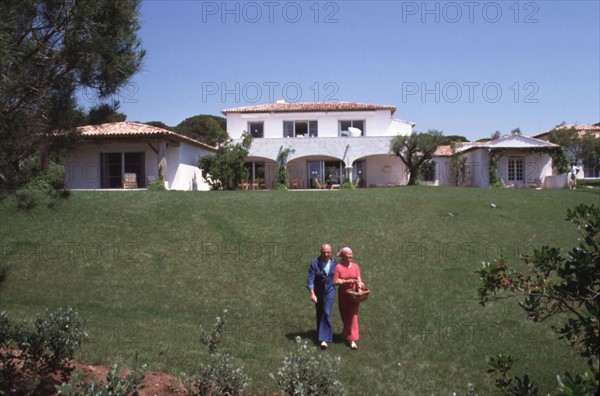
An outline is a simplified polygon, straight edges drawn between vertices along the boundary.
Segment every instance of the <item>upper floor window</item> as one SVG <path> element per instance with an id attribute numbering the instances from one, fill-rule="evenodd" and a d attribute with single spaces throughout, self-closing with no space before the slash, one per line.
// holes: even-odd
<path id="1" fill-rule="evenodd" d="M 283 121 L 283 137 L 318 137 L 318 121 Z"/>
<path id="2" fill-rule="evenodd" d="M 365 125 L 366 124 L 364 120 L 344 120 L 339 122 L 339 136 L 366 136 Z"/>
<path id="3" fill-rule="evenodd" d="M 248 129 L 250 133 L 253 138 L 263 138 L 264 136 L 264 124 L 263 120 L 258 122 L 248 122 Z"/>

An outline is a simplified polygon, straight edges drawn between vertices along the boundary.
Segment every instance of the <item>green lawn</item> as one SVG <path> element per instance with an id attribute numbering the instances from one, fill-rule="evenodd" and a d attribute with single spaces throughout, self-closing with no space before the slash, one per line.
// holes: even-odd
<path id="1" fill-rule="evenodd" d="M 294 348 L 294 336 L 312 339 L 315 313 L 305 288 L 307 267 L 322 242 L 351 247 L 366 284 L 373 290 L 372 297 L 361 306 L 359 318 L 361 334 L 360 349 L 355 352 L 338 342 L 323 353 L 342 358 L 342 380 L 350 394 L 411 395 L 448 395 L 472 382 L 480 395 L 493 393 L 493 385 L 486 372 L 486 356 L 508 352 L 516 358 L 515 375 L 526 371 L 539 381 L 542 393 L 554 390 L 556 373 L 581 370 L 585 365 L 568 347 L 557 341 L 548 324 L 533 324 L 526 321 L 514 301 L 505 301 L 483 308 L 476 302 L 478 279 L 473 270 L 483 261 L 502 255 L 513 261 L 532 246 L 546 244 L 570 249 L 577 241 L 575 226 L 565 221 L 566 209 L 579 203 L 600 204 L 598 190 L 519 190 L 406 187 L 398 188 L 308 192 L 249 191 L 194 193 L 172 192 L 79 192 L 52 211 L 17 212 L 9 201 L 0 206 L 2 263 L 12 269 L 1 295 L 0 309 L 8 311 L 13 318 L 30 319 L 47 308 L 72 305 L 89 324 L 90 336 L 77 357 L 88 363 L 118 362 L 131 367 L 137 359 L 155 369 L 176 373 L 192 371 L 207 355 L 197 342 L 199 324 L 209 325 L 226 308 L 229 312 L 222 348 L 234 355 L 252 376 L 252 389 L 263 393 L 276 389 L 267 374 L 276 372 L 284 356 Z M 340 333 L 342 323 L 334 306 L 334 333 Z"/>

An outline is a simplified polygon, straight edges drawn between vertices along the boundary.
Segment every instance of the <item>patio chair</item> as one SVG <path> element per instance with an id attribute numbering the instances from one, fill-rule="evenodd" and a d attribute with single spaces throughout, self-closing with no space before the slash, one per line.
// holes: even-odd
<path id="1" fill-rule="evenodd" d="M 260 189 L 259 179 L 255 179 L 250 183 L 250 187 L 252 190 L 256 190 Z"/>
<path id="2" fill-rule="evenodd" d="M 250 186 L 249 181 L 246 179 L 242 179 L 238 185 L 238 189 L 243 190 L 248 190 Z"/>
<path id="3" fill-rule="evenodd" d="M 137 181 L 137 174 L 135 173 L 124 173 L 123 182 L 123 188 L 126 189 L 134 189 L 138 188 Z"/>
<path id="4" fill-rule="evenodd" d="M 327 189 L 327 185 L 326 183 L 322 183 L 316 178 L 314 178 L 314 184 L 316 189 Z"/>

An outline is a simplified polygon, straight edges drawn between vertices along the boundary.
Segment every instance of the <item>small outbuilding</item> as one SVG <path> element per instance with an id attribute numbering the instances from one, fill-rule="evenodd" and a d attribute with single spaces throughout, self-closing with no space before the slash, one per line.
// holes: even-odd
<path id="1" fill-rule="evenodd" d="M 84 142 L 68 153 L 65 159 L 65 186 L 69 189 L 105 189 L 146 188 L 148 184 L 158 179 L 161 172 L 165 187 L 170 190 L 209 190 L 209 186 L 203 179 L 201 170 L 197 167 L 198 159 L 202 156 L 214 155 L 217 149 L 205 143 L 165 129 L 134 122 L 117 122 L 85 126 L 77 128 Z"/>

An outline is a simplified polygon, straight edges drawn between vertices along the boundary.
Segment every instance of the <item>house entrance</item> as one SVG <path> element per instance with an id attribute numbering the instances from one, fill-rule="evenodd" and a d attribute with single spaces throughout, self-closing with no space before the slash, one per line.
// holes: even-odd
<path id="1" fill-rule="evenodd" d="M 101 153 L 101 188 L 123 188 L 123 180 L 125 173 L 134 173 L 136 176 L 137 186 L 141 188 L 146 186 L 145 179 L 145 168 L 144 164 L 145 158 L 144 152 L 122 152 L 118 153 Z"/>

